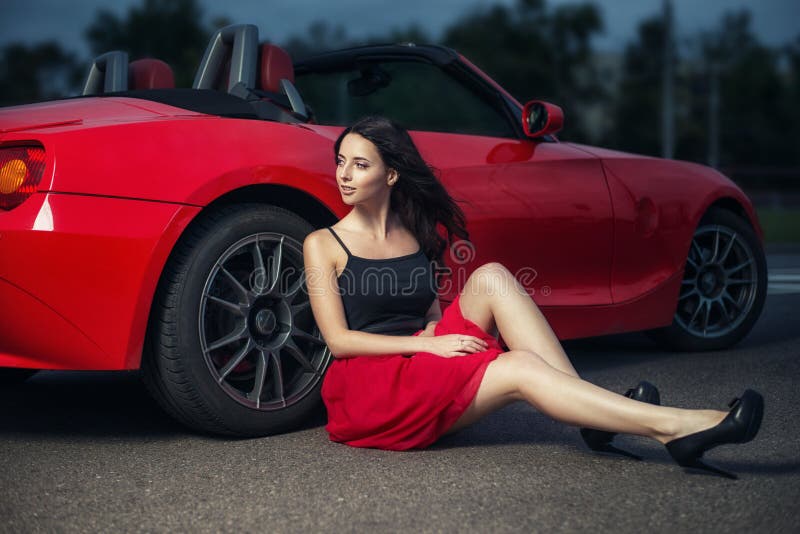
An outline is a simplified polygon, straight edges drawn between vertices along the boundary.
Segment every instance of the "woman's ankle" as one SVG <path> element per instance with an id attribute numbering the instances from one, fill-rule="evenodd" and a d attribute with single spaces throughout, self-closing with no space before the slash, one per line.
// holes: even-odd
<path id="1" fill-rule="evenodd" d="M 726 417 L 727 413 L 717 410 L 680 410 L 680 413 L 676 419 L 666 425 L 656 434 L 652 436 L 663 444 L 665 444 L 672 440 L 679 439 L 688 435 L 703 431 L 713 427 L 720 423 Z"/>

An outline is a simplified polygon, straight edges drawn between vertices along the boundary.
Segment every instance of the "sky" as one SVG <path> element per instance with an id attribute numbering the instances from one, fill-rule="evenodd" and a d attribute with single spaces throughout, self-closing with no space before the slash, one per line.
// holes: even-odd
<path id="1" fill-rule="evenodd" d="M 226 15 L 232 22 L 257 24 L 261 38 L 280 43 L 292 34 L 303 34 L 310 23 L 316 20 L 324 20 L 333 26 L 342 25 L 351 39 L 382 33 L 393 27 L 405 27 L 412 23 L 418 24 L 430 34 L 434 43 L 440 38 L 444 28 L 469 10 L 500 3 L 513 6 L 517 0 L 405 0 L 401 1 L 339 0 L 228 0 L 221 2 L 210 0 L 199 0 L 209 21 L 214 17 Z M 123 16 L 131 6 L 139 4 L 140 0 L 0 0 L 0 46 L 16 41 L 32 43 L 55 38 L 65 48 L 85 58 L 89 52 L 82 33 L 93 19 L 97 9 L 102 8 Z M 800 0 L 673 0 L 677 38 L 715 27 L 726 10 L 749 8 L 753 14 L 752 27 L 762 43 L 775 46 L 787 43 L 800 35 Z M 594 0 L 601 10 L 606 27 L 604 33 L 594 40 L 595 49 L 603 51 L 622 51 L 626 42 L 635 39 L 637 25 L 642 19 L 660 13 L 663 0 Z M 548 6 L 581 3 L 573 0 L 548 0 Z"/>

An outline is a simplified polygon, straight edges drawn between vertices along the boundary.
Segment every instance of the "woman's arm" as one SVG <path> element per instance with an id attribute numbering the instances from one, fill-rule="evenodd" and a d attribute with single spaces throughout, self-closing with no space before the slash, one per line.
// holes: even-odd
<path id="1" fill-rule="evenodd" d="M 395 336 L 370 333 L 348 329 L 341 297 L 337 285 L 333 245 L 338 246 L 323 228 L 309 234 L 304 241 L 303 249 L 306 283 L 313 315 L 323 337 L 334 357 L 347 356 L 364 356 L 384 354 L 406 354 L 418 352 L 428 352 L 429 336 Z M 429 317 L 442 317 L 437 298 L 426 315 L 426 321 Z"/>

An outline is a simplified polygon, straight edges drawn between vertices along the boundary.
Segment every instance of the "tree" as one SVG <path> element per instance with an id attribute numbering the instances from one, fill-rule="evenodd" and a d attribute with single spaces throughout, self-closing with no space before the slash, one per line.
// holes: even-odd
<path id="1" fill-rule="evenodd" d="M 567 5 L 548 10 L 545 0 L 519 0 L 513 7 L 497 5 L 484 9 L 475 9 L 446 29 L 443 40 L 445 45 L 455 48 L 494 78 L 519 100 L 523 102 L 532 98 L 552 100 L 563 108 L 568 122 L 563 137 L 581 141 L 586 140 L 587 135 L 580 111 L 581 107 L 605 98 L 591 59 L 590 38 L 604 28 L 598 8 L 594 4 Z"/>
<path id="2" fill-rule="evenodd" d="M 212 32 L 212 28 L 206 28 L 202 23 L 202 11 L 197 0 L 144 0 L 142 4 L 129 9 L 125 18 L 121 18 L 106 9 L 99 11 L 85 33 L 93 53 L 97 55 L 113 50 L 127 51 L 131 60 L 147 57 L 154 57 L 167 62 L 173 68 L 177 86 L 188 87 L 192 84 L 196 71 Z"/>
<path id="3" fill-rule="evenodd" d="M 637 31 L 639 39 L 626 45 L 624 54 L 623 71 L 618 89 L 614 114 L 615 131 L 612 141 L 613 147 L 638 153 L 660 155 L 661 143 L 660 114 L 661 104 L 661 78 L 663 70 L 663 60 L 664 26 L 661 17 L 654 17 L 645 20 L 639 24 Z"/>
<path id="4" fill-rule="evenodd" d="M 781 73 L 779 68 L 780 50 L 768 48 L 760 43 L 751 28 L 751 14 L 747 10 L 725 13 L 718 28 L 702 34 L 700 41 L 705 76 L 713 81 L 713 75 L 718 79 L 719 105 L 719 164 L 733 174 L 741 171 L 743 180 L 748 178 L 748 168 L 760 168 L 758 178 L 767 178 L 768 168 L 786 165 L 797 165 L 799 160 L 796 149 L 797 139 L 791 132 L 797 132 L 798 100 L 792 97 L 791 78 Z M 715 84 L 709 84 L 713 91 Z"/>
<path id="5" fill-rule="evenodd" d="M 340 25 L 333 27 L 324 21 L 313 21 L 307 28 L 305 35 L 294 35 L 289 37 L 283 46 L 295 61 L 302 59 L 313 54 L 346 47 L 354 44 L 348 37 L 344 28 Z"/>
<path id="6" fill-rule="evenodd" d="M 79 73 L 76 60 L 72 54 L 65 52 L 54 40 L 29 46 L 18 42 L 7 45 L 0 50 L 0 106 L 4 106 L 38 101 L 58 97 L 73 91 L 79 83 Z"/>

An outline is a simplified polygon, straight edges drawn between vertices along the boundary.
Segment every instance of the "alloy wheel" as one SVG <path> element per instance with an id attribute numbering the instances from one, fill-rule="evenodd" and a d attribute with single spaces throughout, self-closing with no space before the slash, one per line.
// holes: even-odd
<path id="1" fill-rule="evenodd" d="M 203 357 L 214 379 L 230 398 L 248 407 L 263 411 L 281 410 L 296 403 L 308 394 L 322 378 L 331 354 L 314 321 L 305 287 L 305 277 L 301 243 L 285 235 L 269 232 L 262 232 L 242 238 L 227 249 L 214 264 L 206 280 L 199 308 L 198 325 Z"/>
<path id="2" fill-rule="evenodd" d="M 684 272 L 675 320 L 688 333 L 701 338 L 714 338 L 724 336 L 736 329 L 747 316 L 755 301 L 758 283 L 757 261 L 748 243 L 732 229 L 722 225 L 715 224 L 698 228 L 693 237 Z"/>

